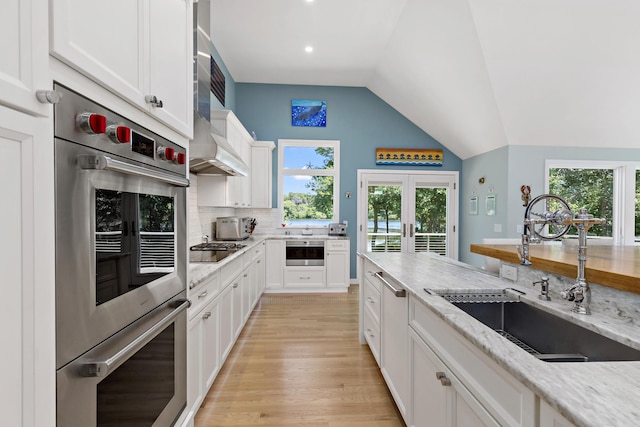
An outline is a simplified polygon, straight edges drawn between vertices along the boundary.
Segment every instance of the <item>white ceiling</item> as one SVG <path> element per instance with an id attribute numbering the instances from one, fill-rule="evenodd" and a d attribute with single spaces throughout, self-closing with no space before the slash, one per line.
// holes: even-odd
<path id="1" fill-rule="evenodd" d="M 235 82 L 354 86 L 366 87 L 464 160 L 506 145 L 640 148 L 640 0 L 314 0 L 211 0 L 213 41 Z M 303 50 L 308 44 L 315 48 L 311 55 Z"/>

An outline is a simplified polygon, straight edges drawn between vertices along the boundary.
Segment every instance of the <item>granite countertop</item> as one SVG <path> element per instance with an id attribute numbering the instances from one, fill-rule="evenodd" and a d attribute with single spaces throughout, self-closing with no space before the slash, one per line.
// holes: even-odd
<path id="1" fill-rule="evenodd" d="M 502 367 L 548 403 L 567 419 L 579 426 L 626 426 L 637 425 L 640 418 L 640 408 L 637 403 L 640 399 L 640 362 L 551 363 L 538 360 L 437 295 L 425 293 L 424 288 L 437 291 L 507 288 L 514 288 L 527 293 L 520 298 L 528 303 L 640 350 L 640 319 L 627 317 L 622 310 L 599 310 L 598 304 L 616 304 L 615 300 L 592 301 L 592 316 L 585 316 L 570 312 L 571 303 L 563 300 L 541 301 L 537 299 L 537 291 L 497 277 L 472 266 L 433 254 L 367 253 L 360 254 L 373 262 L 405 288 L 410 293 Z"/>

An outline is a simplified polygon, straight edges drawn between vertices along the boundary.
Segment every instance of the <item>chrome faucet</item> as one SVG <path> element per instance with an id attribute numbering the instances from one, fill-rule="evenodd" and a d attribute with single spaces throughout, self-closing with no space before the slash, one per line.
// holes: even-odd
<path id="1" fill-rule="evenodd" d="M 541 300 L 547 301 L 550 301 L 551 299 L 549 295 L 549 278 L 544 276 L 542 276 L 540 281 L 537 281 L 533 282 L 533 285 L 540 284 L 541 286 L 541 292 L 539 296 L 537 297 Z"/>
<path id="2" fill-rule="evenodd" d="M 518 254 L 521 261 L 521 265 L 530 266 L 529 243 L 537 243 L 541 240 L 555 240 L 567 233 L 572 224 L 578 231 L 578 274 L 575 284 L 561 292 L 562 298 L 574 302 L 571 312 L 590 315 L 591 292 L 584 273 L 586 260 L 587 232 L 594 224 L 603 224 L 607 220 L 600 218 L 595 218 L 587 212 L 585 208 L 581 208 L 578 214 L 573 215 L 567 203 L 558 196 L 544 194 L 537 197 L 530 202 L 525 211 L 524 227 L 522 237 L 522 249 L 518 246 Z M 553 212 L 548 209 L 548 200 L 555 200 L 562 208 Z M 535 205 L 543 201 L 542 211 L 536 211 Z M 545 299 L 542 292 L 539 299 Z M 548 298 L 548 278 L 546 285 Z M 544 283 L 540 285 L 545 288 Z"/>

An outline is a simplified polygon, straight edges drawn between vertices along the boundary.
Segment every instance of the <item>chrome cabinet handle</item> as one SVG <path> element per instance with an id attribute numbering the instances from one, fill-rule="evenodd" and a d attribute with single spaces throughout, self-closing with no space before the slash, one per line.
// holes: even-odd
<path id="1" fill-rule="evenodd" d="M 377 272 L 376 271 L 375 276 L 376 277 L 382 281 L 385 286 L 393 292 L 396 297 L 402 297 L 400 298 L 406 297 L 406 290 L 397 288 L 392 284 L 386 280 L 382 277 L 382 272 Z"/>
<path id="2" fill-rule="evenodd" d="M 310 275 L 309 277 L 299 277 L 299 279 L 304 280 L 309 280 L 311 279 Z"/>
<path id="3" fill-rule="evenodd" d="M 375 335 L 373 334 L 371 329 L 367 329 L 367 334 L 370 338 L 374 338 Z"/>
<path id="4" fill-rule="evenodd" d="M 210 318 L 210 317 L 212 313 L 210 312 L 205 312 L 204 314 L 203 312 L 202 318 L 206 320 L 206 319 Z"/>
<path id="5" fill-rule="evenodd" d="M 198 295 L 198 299 L 205 297 L 208 294 L 208 290 L 206 290 L 202 292 Z"/>
<path id="6" fill-rule="evenodd" d="M 233 284 L 233 288 L 237 288 L 239 284 L 237 283 L 239 282 L 237 282 Z"/>
<path id="7" fill-rule="evenodd" d="M 440 372 L 436 372 L 436 379 L 440 381 L 442 386 L 451 386 L 451 382 L 450 379 L 448 379 L 445 373 L 438 371 Z"/>
<path id="8" fill-rule="evenodd" d="M 162 100 L 158 100 L 156 96 L 154 95 L 148 95 L 146 96 L 145 97 L 145 102 L 151 105 L 156 108 L 163 108 L 163 104 Z"/>
<path id="9" fill-rule="evenodd" d="M 49 103 L 50 104 L 57 104 L 61 100 L 62 96 L 61 92 L 54 90 L 36 90 L 36 97 L 39 102 L 45 104 Z"/>
<path id="10" fill-rule="evenodd" d="M 372 304 L 376 303 L 375 302 L 372 297 L 367 297 L 367 301 Z"/>

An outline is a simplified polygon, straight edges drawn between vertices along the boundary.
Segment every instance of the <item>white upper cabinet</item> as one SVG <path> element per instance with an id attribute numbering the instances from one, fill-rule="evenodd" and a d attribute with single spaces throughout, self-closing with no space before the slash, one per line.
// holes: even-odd
<path id="1" fill-rule="evenodd" d="M 46 37 L 48 25 L 48 9 L 46 0 L 3 0 L 0 15 L 0 83 L 0 104 L 34 115 L 43 116 L 48 116 L 51 109 L 48 105 L 38 102 L 36 95 L 37 90 L 51 90 L 52 86 L 48 79 L 48 46 Z"/>
<path id="2" fill-rule="evenodd" d="M 192 73 L 192 0 L 113 0 L 107 3 L 97 0 L 51 0 L 52 25 L 50 46 L 51 54 L 67 64 L 189 138 L 192 137 L 193 104 Z"/>

